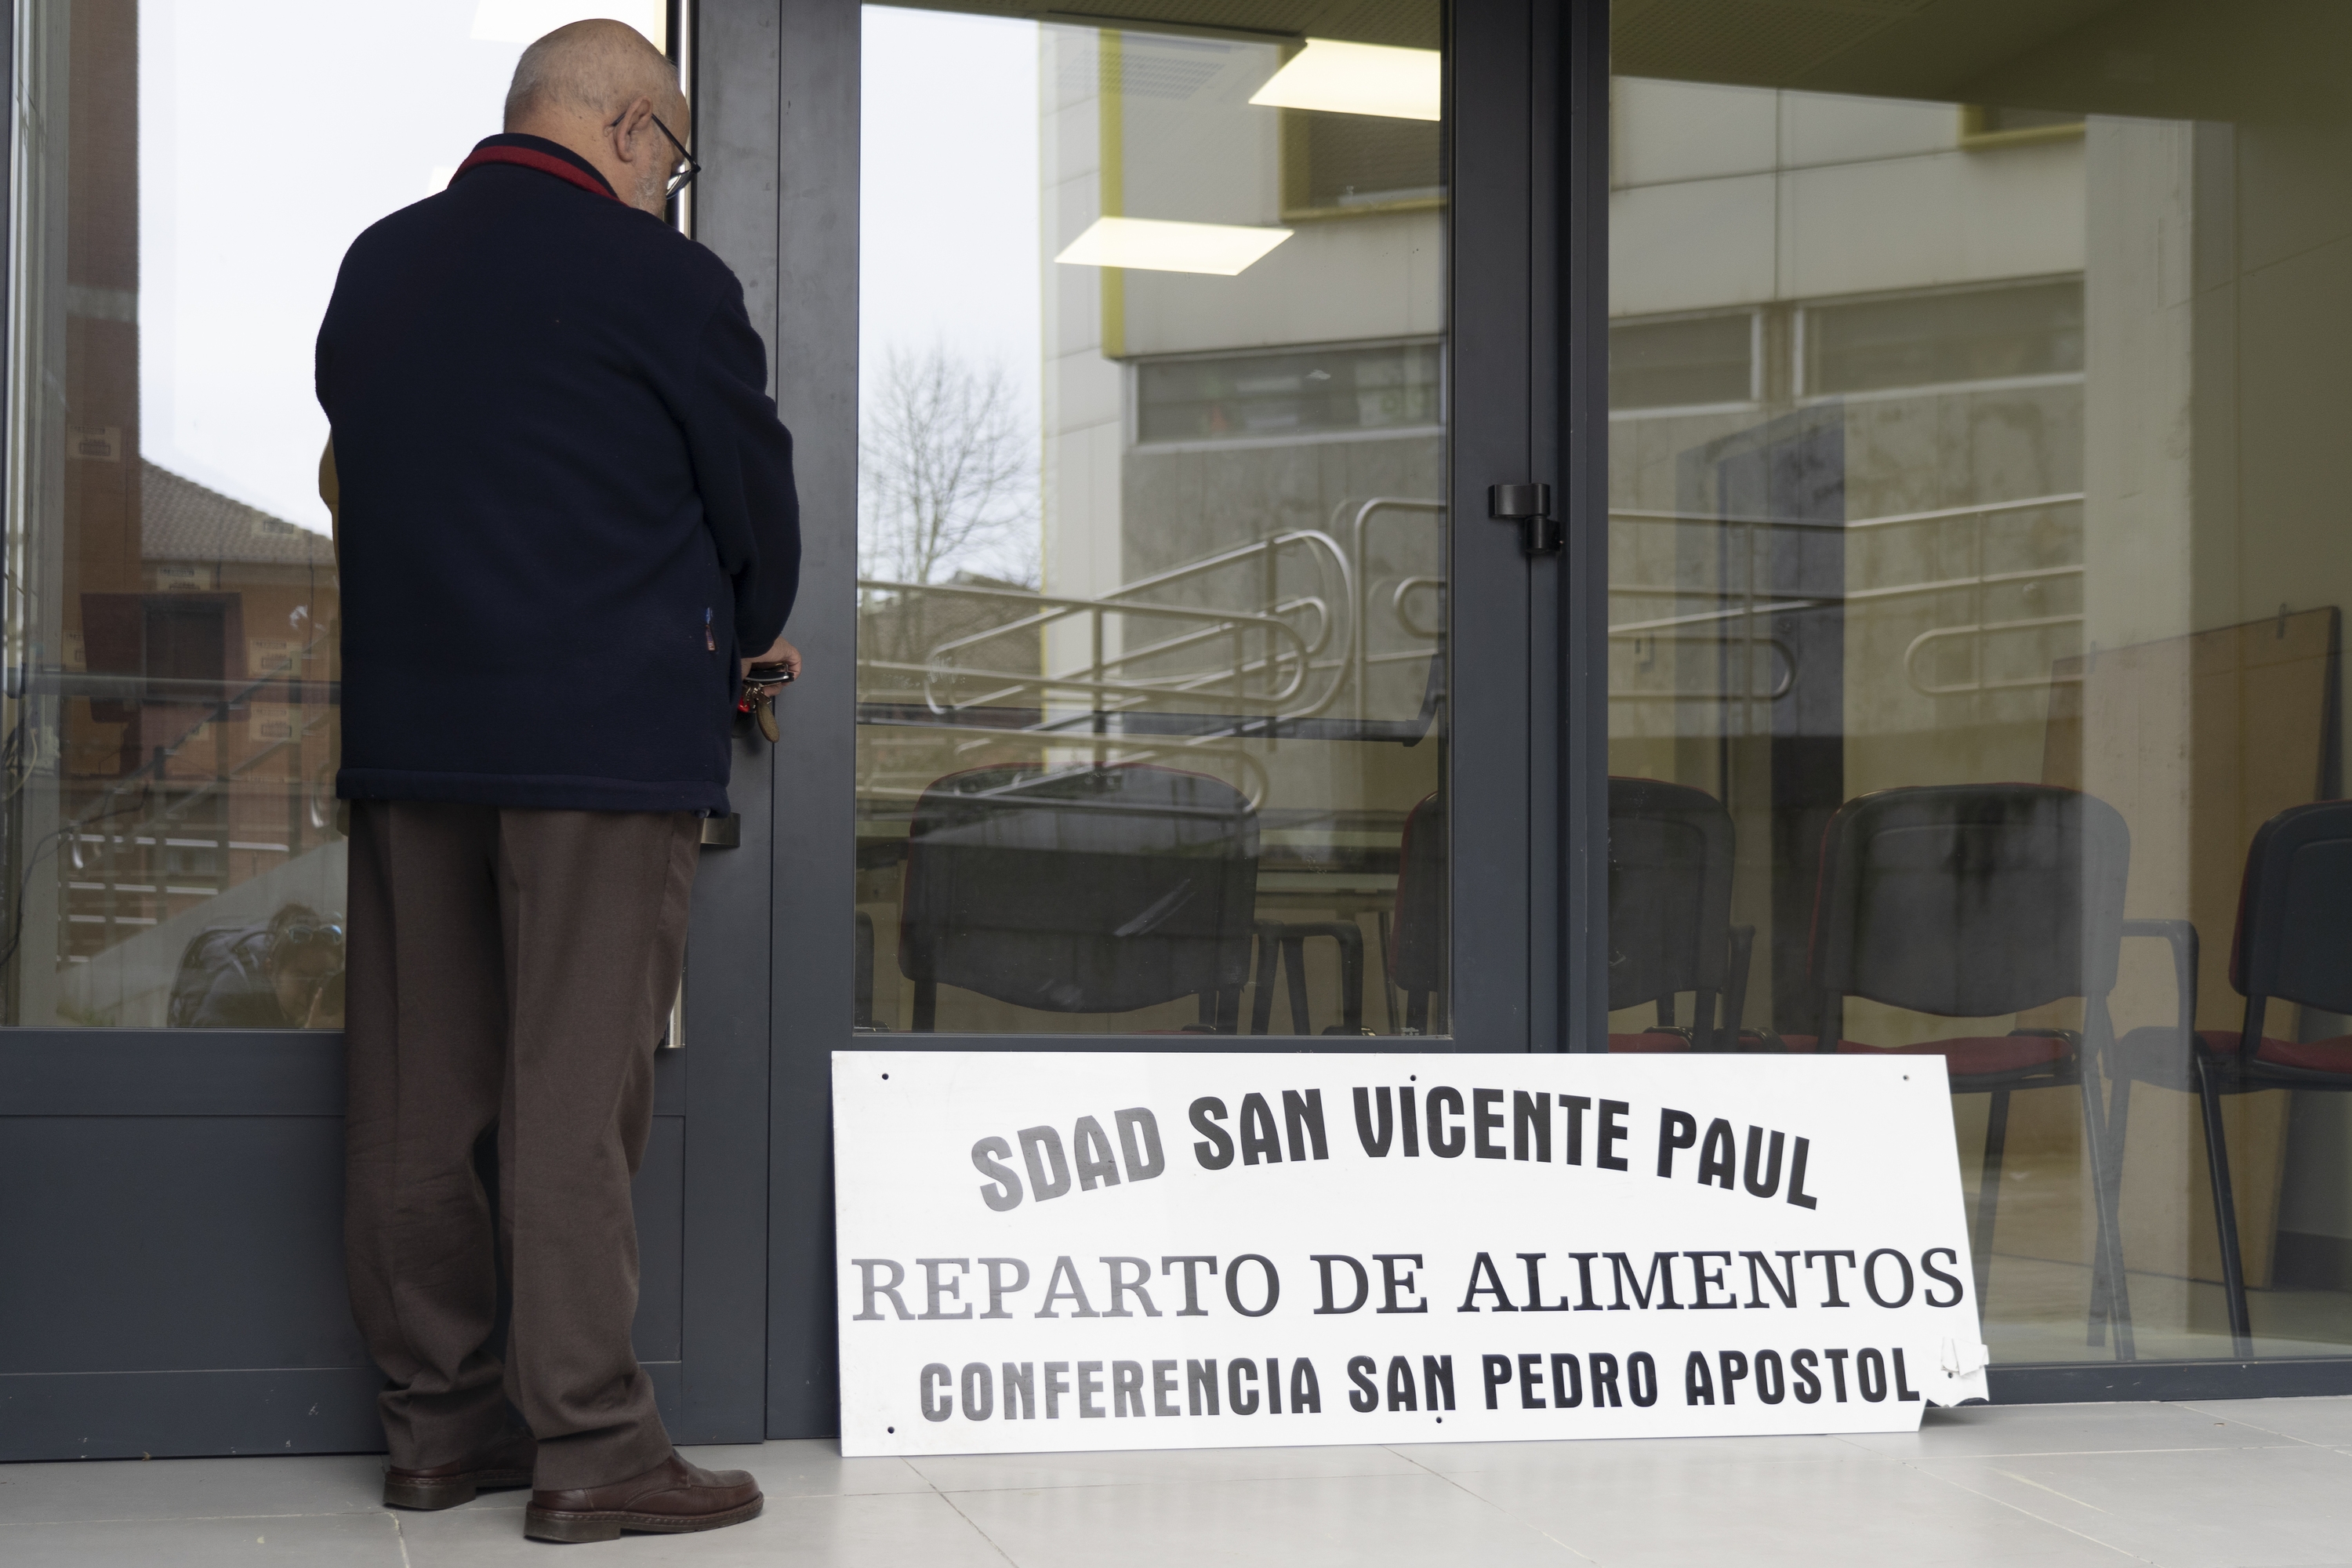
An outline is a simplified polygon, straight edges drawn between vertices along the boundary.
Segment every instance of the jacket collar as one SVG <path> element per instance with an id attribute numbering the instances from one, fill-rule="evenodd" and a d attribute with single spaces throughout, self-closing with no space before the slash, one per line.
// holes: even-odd
<path id="1" fill-rule="evenodd" d="M 452 185 L 475 169 L 488 163 L 508 163 L 526 167 L 557 177 L 589 192 L 617 202 L 620 198 L 603 174 L 579 154 L 552 141 L 528 134 L 504 133 L 483 139 L 450 177 Z"/>

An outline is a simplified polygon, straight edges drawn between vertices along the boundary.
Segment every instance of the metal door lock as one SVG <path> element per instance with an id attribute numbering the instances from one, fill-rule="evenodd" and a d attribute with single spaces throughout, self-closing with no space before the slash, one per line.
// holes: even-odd
<path id="1" fill-rule="evenodd" d="M 1547 483 L 1496 484 L 1489 489 L 1489 517 L 1494 520 L 1518 523 L 1521 529 L 1523 552 L 1531 556 L 1557 552 L 1564 543 L 1560 524 L 1551 517 L 1551 489 Z"/>

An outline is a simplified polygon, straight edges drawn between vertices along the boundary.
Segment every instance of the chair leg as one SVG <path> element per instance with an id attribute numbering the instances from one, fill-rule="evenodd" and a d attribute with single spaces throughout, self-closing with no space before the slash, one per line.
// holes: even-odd
<path id="1" fill-rule="evenodd" d="M 1363 1034 L 1365 991 L 1365 963 L 1361 929 L 1351 920 L 1339 924 L 1336 930 L 1340 950 L 1343 1020 L 1342 1032 L 1350 1037 Z"/>
<path id="2" fill-rule="evenodd" d="M 1251 1025 L 1250 1033 L 1264 1037 L 1269 1030 L 1275 981 L 1279 970 L 1278 922 L 1258 922 L 1256 933 Z"/>
<path id="3" fill-rule="evenodd" d="M 2237 1220 L 2219 1093 L 2210 1066 L 2200 1052 L 2195 1059 L 2205 1139 L 2234 1354 L 2249 1360 L 2253 1354 Z"/>
<path id="4" fill-rule="evenodd" d="M 1717 1026 L 1717 996 L 1714 991 L 1700 989 L 1695 993 L 1694 1017 L 1691 1038 L 1694 1051 L 1709 1052 L 1729 1049 L 1728 1045 Z"/>
<path id="5" fill-rule="evenodd" d="M 2095 1208 L 2094 1281 L 2103 1275 L 2109 1281 L 2108 1304 L 2115 1329 L 2115 1356 L 2117 1361 L 2137 1360 L 2119 1232 L 2106 1173 L 2105 1122 L 2099 1087 L 2103 1076 L 2099 1055 L 2086 1044 L 2080 1061 L 2079 1075 L 2084 1129 L 2084 1145 L 2090 1169 Z"/>
<path id="6" fill-rule="evenodd" d="M 1384 910 L 1377 912 L 1380 970 L 1383 996 L 1386 1002 L 1389 1027 L 1392 1032 L 1402 1028 L 1403 1016 L 1402 1000 L 1390 963 L 1391 913 Z"/>
<path id="7" fill-rule="evenodd" d="M 2127 1132 L 2133 1079 L 2126 1075 L 2116 1079 L 2108 1102 L 2105 1179 L 2108 1186 L 2110 1210 L 2120 1223 L 2121 1187 L 2127 1144 Z M 2095 1252 L 2093 1295 L 2086 1345 L 2095 1348 L 2104 1345 L 2112 1306 L 2111 1283 L 2106 1277 L 2103 1256 Z"/>
<path id="8" fill-rule="evenodd" d="M 1979 1190 L 1974 1252 L 1976 1284 L 1979 1317 L 1983 1317 L 1989 1299 L 1993 1236 L 2010 1109 L 2011 1090 L 1999 1089 L 1990 1093 Z"/>
<path id="9" fill-rule="evenodd" d="M 1432 992 L 1419 990 L 1412 990 L 1406 993 L 1405 1027 L 1408 1034 L 1418 1036 L 1426 1033 Z"/>
<path id="10" fill-rule="evenodd" d="M 917 1032 L 934 1032 L 936 1027 L 937 981 L 919 979 L 916 983 L 913 1005 L 912 1029 Z"/>
<path id="11" fill-rule="evenodd" d="M 1304 936 L 1295 931 L 1286 931 L 1280 943 L 1286 982 L 1290 1012 L 1291 1034 L 1305 1036 L 1312 1033 L 1304 952 Z"/>

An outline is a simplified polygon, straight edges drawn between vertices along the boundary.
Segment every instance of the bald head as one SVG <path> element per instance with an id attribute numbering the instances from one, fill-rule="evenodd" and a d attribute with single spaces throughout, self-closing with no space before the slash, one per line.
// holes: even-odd
<path id="1" fill-rule="evenodd" d="M 523 51 L 504 105 L 507 132 L 536 135 L 557 142 L 591 160 L 628 203 L 658 215 L 664 208 L 662 190 L 675 163 L 676 151 L 653 121 L 656 116 L 682 139 L 686 133 L 688 108 L 678 88 L 675 66 L 642 35 L 617 20 L 596 19 L 570 24 L 540 38 Z"/>

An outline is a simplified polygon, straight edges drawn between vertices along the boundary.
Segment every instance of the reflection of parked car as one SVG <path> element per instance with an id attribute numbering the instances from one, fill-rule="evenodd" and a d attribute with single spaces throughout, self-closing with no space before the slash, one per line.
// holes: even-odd
<path id="1" fill-rule="evenodd" d="M 192 940 L 183 955 L 171 995 L 167 1021 L 172 1027 L 340 1027 L 343 1013 L 344 935 L 341 924 L 299 903 L 288 903 L 265 924 L 208 928 Z"/>

